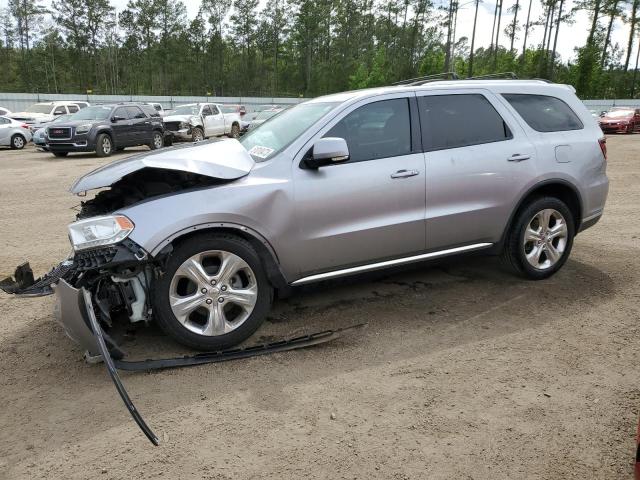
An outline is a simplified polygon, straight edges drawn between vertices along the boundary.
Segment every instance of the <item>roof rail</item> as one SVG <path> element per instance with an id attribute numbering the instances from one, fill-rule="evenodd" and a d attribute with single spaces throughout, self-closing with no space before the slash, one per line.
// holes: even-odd
<path id="1" fill-rule="evenodd" d="M 471 80 L 490 79 L 503 78 L 514 79 L 518 79 L 517 75 L 513 72 L 502 72 L 498 73 L 495 73 L 476 76 L 469 77 L 468 79 Z"/>
<path id="2" fill-rule="evenodd" d="M 450 79 L 455 80 L 459 79 L 458 75 L 454 72 L 445 72 L 443 73 L 430 75 L 399 81 L 391 84 L 395 86 L 402 85 L 419 85 L 433 81 L 445 79 L 444 80 Z"/>

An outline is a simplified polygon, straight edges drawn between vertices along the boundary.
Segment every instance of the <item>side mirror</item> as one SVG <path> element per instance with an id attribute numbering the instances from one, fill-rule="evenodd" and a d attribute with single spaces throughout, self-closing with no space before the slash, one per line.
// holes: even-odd
<path id="1" fill-rule="evenodd" d="M 349 158 L 349 152 L 347 144 L 343 138 L 333 137 L 320 138 L 315 142 L 312 150 L 312 154 L 310 158 L 305 159 L 305 167 L 312 169 L 316 169 L 325 166 L 347 161 Z"/>
<path id="2" fill-rule="evenodd" d="M 125 120 L 125 118 L 121 116 L 113 116 L 111 119 L 111 121 L 115 123 L 119 121 Z"/>

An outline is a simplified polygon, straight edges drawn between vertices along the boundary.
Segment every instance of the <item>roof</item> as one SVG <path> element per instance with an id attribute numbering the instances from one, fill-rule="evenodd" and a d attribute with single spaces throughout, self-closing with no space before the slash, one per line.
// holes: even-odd
<path id="1" fill-rule="evenodd" d="M 537 93 L 552 90 L 565 92 L 573 89 L 569 85 L 550 83 L 548 81 L 532 79 L 528 80 L 507 80 L 471 79 L 461 80 L 442 80 L 432 81 L 419 85 L 396 85 L 349 91 L 317 97 L 305 103 L 337 102 L 341 103 L 366 97 L 408 91 L 419 92 L 446 89 L 484 89 L 497 92 L 519 93 L 525 90 L 532 93 Z"/>

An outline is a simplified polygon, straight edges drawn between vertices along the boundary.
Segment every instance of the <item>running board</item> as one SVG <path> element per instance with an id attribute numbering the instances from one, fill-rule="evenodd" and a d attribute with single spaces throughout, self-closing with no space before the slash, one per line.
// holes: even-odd
<path id="1" fill-rule="evenodd" d="M 406 264 L 442 257 L 454 254 L 478 250 L 485 248 L 491 247 L 494 243 L 479 243 L 423 254 L 359 266 L 304 277 L 291 283 L 292 286 L 296 286 L 340 277 L 365 272 Z"/>

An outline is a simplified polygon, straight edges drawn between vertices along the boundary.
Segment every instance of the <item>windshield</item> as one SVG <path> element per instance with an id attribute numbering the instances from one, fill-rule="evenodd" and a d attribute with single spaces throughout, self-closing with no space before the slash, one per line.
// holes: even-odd
<path id="1" fill-rule="evenodd" d="M 74 114 L 68 119 L 72 121 L 81 120 L 103 120 L 108 118 L 111 111 L 111 107 L 107 106 L 94 106 L 85 108 Z"/>
<path id="2" fill-rule="evenodd" d="M 171 111 L 171 115 L 198 115 L 200 111 L 200 109 L 199 105 L 184 105 L 177 107 L 172 113 Z"/>
<path id="3" fill-rule="evenodd" d="M 239 140 L 252 156 L 256 162 L 264 161 L 271 157 L 293 142 L 296 138 L 327 113 L 340 103 L 306 103 L 298 105 L 275 116 L 248 133 Z"/>
<path id="4" fill-rule="evenodd" d="M 51 104 L 34 104 L 27 109 L 26 112 L 35 113 L 49 114 L 53 108 Z"/>
<path id="5" fill-rule="evenodd" d="M 633 115 L 635 113 L 631 110 L 614 110 L 616 111 L 611 111 L 606 113 L 605 116 L 611 118 L 618 118 L 629 117 Z"/>
<path id="6" fill-rule="evenodd" d="M 255 116 L 255 120 L 264 120 L 268 119 L 281 112 L 283 110 L 265 110 L 260 112 Z"/>
<path id="7" fill-rule="evenodd" d="M 68 120 L 73 116 L 70 114 L 66 114 L 58 116 L 51 121 L 51 123 L 57 123 Z"/>

